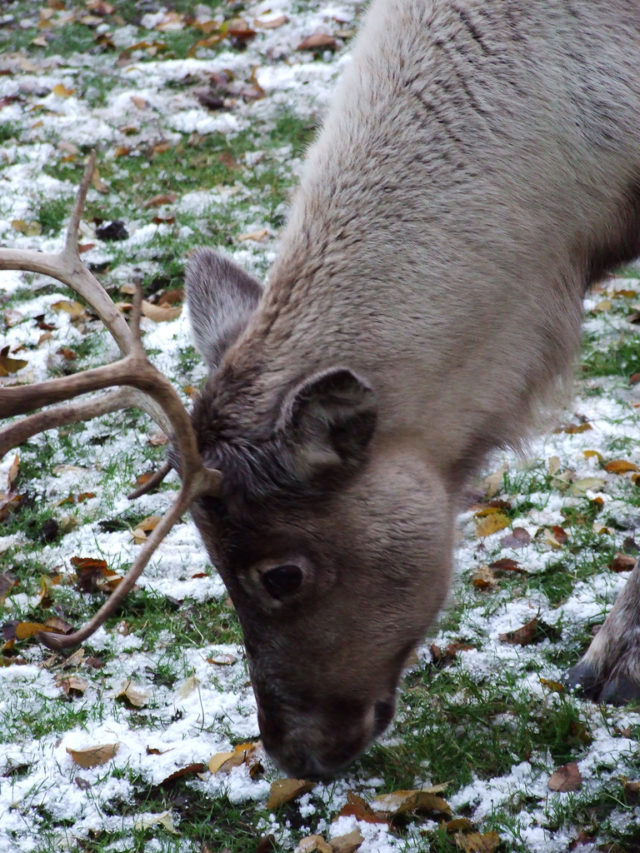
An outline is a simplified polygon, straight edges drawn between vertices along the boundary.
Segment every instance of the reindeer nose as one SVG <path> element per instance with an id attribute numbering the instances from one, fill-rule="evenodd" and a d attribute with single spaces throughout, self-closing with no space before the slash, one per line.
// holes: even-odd
<path id="1" fill-rule="evenodd" d="M 316 780 L 326 779 L 341 771 L 363 751 L 372 739 L 379 736 L 387 727 L 394 714 L 395 702 L 393 697 L 388 697 L 363 710 L 361 705 L 354 706 L 344 702 L 339 713 L 335 707 L 323 710 L 306 706 L 304 710 L 263 705 L 259 701 L 258 716 L 263 743 L 266 750 L 282 768 L 291 776 Z"/>

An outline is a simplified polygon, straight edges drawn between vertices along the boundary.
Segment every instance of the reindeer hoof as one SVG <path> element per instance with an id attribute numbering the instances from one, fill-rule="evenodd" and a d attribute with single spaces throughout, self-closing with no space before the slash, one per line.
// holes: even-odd
<path id="1" fill-rule="evenodd" d="M 579 661 L 576 665 L 571 668 L 564 676 L 562 680 L 568 690 L 575 693 L 579 696 L 597 701 L 601 691 L 603 680 L 594 666 L 585 661 Z"/>
<path id="2" fill-rule="evenodd" d="M 627 704 L 633 702 L 640 703 L 640 685 L 636 683 L 626 676 L 615 676 L 607 681 L 600 692 L 599 701 L 605 703 L 618 706 Z"/>

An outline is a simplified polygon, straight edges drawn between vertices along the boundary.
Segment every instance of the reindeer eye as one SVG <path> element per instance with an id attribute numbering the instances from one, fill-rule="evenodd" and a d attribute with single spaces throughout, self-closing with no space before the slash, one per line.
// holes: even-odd
<path id="1" fill-rule="evenodd" d="M 299 588 L 303 579 L 303 573 L 299 566 L 292 564 L 285 564 L 261 573 L 260 577 L 263 584 L 268 593 L 274 598 L 280 600 L 294 594 Z"/>

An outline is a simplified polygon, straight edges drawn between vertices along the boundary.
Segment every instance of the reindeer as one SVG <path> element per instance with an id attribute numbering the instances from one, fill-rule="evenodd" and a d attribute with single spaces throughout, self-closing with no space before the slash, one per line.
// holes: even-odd
<path id="1" fill-rule="evenodd" d="M 3 415 L 22 413 L 97 389 L 121 385 L 98 402 L 47 408 L 4 430 L 3 450 L 41 429 L 125 405 L 143 405 L 173 436 L 173 450 L 157 481 L 173 466 L 182 477 L 181 493 L 124 581 L 87 627 L 68 637 L 42 636 L 49 646 L 64 647 L 83 641 L 122 599 L 168 528 L 188 505 L 212 560 L 222 575 L 242 624 L 264 746 L 290 774 L 320 778 L 342 769 L 387 727 L 393 715 L 396 689 L 407 655 L 432 624 L 450 589 L 455 516 L 466 484 L 491 449 L 518 443 L 558 380 L 569 374 L 579 342 L 583 294 L 608 269 L 640 254 L 640 15 L 635 0 L 525 2 L 521 0 L 373 0 L 320 134 L 309 152 L 267 288 L 215 252 L 202 248 L 187 266 L 188 300 L 196 343 L 211 372 L 189 416 L 142 351 L 136 317 L 128 328 L 96 280 L 81 265 L 75 246 L 77 223 L 93 165 L 88 165 L 62 255 L 3 251 L 0 266 L 46 272 L 75 288 L 96 310 L 123 350 L 122 361 L 78 375 L 0 391 Z M 567 680 L 596 699 L 618 702 L 640 697 L 640 569 L 637 564 L 611 615 Z"/>

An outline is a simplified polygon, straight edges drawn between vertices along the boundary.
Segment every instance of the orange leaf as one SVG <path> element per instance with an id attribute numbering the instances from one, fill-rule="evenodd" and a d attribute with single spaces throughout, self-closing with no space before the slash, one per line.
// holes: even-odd
<path id="1" fill-rule="evenodd" d="M 315 787 L 315 782 L 305 780 L 289 778 L 283 778 L 274 781 L 271 785 L 268 799 L 266 805 L 268 809 L 273 810 L 286 803 L 289 802 L 310 791 Z"/>
<path id="2" fill-rule="evenodd" d="M 630 472 L 638 472 L 640 469 L 636 464 L 626 460 L 620 459 L 616 460 L 611 460 L 604 465 L 605 470 L 610 473 L 620 474 Z"/>

